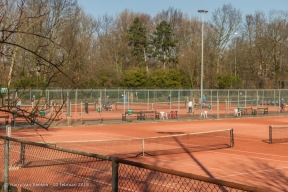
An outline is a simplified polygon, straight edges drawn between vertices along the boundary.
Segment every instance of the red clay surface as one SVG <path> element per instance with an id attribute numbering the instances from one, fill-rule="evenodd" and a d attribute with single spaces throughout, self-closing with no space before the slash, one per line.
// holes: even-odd
<path id="1" fill-rule="evenodd" d="M 131 138 L 138 138 L 176 134 L 181 133 L 202 132 L 214 130 L 220 130 L 230 128 L 234 128 L 235 144 L 234 148 L 211 151 L 188 153 L 158 156 L 148 156 L 133 158 L 129 160 L 137 161 L 162 167 L 169 168 L 186 172 L 239 183 L 279 191 L 288 191 L 288 143 L 267 144 L 269 125 L 288 125 L 288 117 L 270 117 L 264 116 L 255 118 L 242 118 L 214 120 L 188 121 L 161 121 L 150 123 L 138 123 L 105 125 L 101 124 L 88 126 L 68 127 L 59 127 L 51 128 L 47 131 L 42 129 L 38 131 L 42 136 L 46 142 L 92 140 L 105 140 Z M 12 137 L 18 138 L 31 141 L 43 142 L 40 136 L 32 129 L 12 130 Z M 80 149 L 91 152 L 90 148 L 84 144 Z M 0 134 L 5 136 L 5 130 L 1 130 Z"/>

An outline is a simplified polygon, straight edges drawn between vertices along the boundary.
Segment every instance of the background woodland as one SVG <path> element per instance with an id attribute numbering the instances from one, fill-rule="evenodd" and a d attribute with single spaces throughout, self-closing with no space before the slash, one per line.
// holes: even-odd
<path id="1" fill-rule="evenodd" d="M 95 18 L 85 13 L 75 0 L 0 0 L 0 52 L 1 56 L 0 65 L 0 87 L 25 89 L 36 88 L 46 89 L 51 87 L 64 88 L 156 88 L 196 89 L 200 87 L 202 31 L 202 15 L 195 10 L 195 15 L 191 17 L 172 7 L 167 10 L 163 10 L 153 17 L 145 13 L 136 13 L 130 10 L 123 10 L 119 15 L 105 15 Z M 229 4 L 225 4 L 215 10 L 209 10 L 212 14 L 211 19 L 204 19 L 204 89 L 237 89 L 286 88 L 288 69 L 288 11 L 271 10 L 268 14 L 260 11 L 244 16 L 241 11 Z"/>

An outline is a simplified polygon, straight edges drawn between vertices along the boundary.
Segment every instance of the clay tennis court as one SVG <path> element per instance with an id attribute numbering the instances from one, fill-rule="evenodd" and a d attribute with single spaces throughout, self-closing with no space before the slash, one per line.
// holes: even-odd
<path id="1" fill-rule="evenodd" d="M 268 129 L 269 125 L 284 125 L 288 123 L 288 117 L 266 117 L 248 118 L 240 118 L 215 120 L 171 121 L 143 122 L 119 124 L 107 124 L 87 125 L 63 127 L 51 127 L 49 131 L 43 130 L 38 131 L 47 143 L 79 141 L 96 140 L 112 140 L 117 139 L 140 138 L 196 132 L 202 132 L 232 128 L 234 129 L 235 144 L 233 148 L 228 148 L 216 150 L 156 156 L 139 156 L 130 160 L 186 172 L 239 183 L 268 189 L 276 191 L 288 191 L 288 161 L 287 157 L 288 151 L 288 143 L 284 143 L 268 144 L 268 137 L 269 134 Z M 19 138 L 31 141 L 43 142 L 39 135 L 32 129 L 18 129 L 12 131 L 12 137 Z M 77 149 L 89 152 L 97 152 L 97 149 L 88 146 L 83 143 Z M 1 130 L 1 135 L 5 135 L 5 131 Z"/>

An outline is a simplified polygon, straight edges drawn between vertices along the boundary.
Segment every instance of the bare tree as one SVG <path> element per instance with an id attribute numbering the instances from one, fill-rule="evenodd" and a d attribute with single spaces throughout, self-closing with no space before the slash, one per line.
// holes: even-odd
<path id="1" fill-rule="evenodd" d="M 189 74 L 190 80 L 191 88 L 198 88 L 200 85 L 200 73 L 200 55 L 202 54 L 198 54 L 201 52 L 200 46 L 198 46 L 198 42 L 200 41 L 197 27 L 198 22 L 196 18 L 191 19 L 190 21 L 187 17 L 185 20 L 184 18 L 180 27 L 178 36 L 180 37 L 179 40 L 179 68 L 184 70 L 185 71 Z"/>
<path id="2" fill-rule="evenodd" d="M 245 62 L 243 62 L 243 66 L 245 71 L 247 71 L 246 76 L 242 76 L 246 81 L 250 79 L 251 82 L 254 82 L 254 88 L 277 88 L 279 85 L 279 81 L 286 81 L 287 70 L 285 64 L 287 62 L 287 58 L 285 52 L 287 52 L 287 16 L 287 12 L 283 11 L 279 11 L 273 10 L 267 15 L 262 12 L 257 12 L 253 15 L 246 15 L 246 22 L 244 26 L 244 35 L 246 42 L 245 47 Z"/>
<path id="3" fill-rule="evenodd" d="M 268 79 L 273 81 L 274 86 L 280 85 L 278 84 L 279 80 L 285 80 L 286 78 L 284 77 L 288 74 L 284 72 L 287 71 L 286 67 L 287 68 L 286 64 L 287 60 L 285 60 L 286 55 L 288 49 L 287 45 L 288 33 L 288 27 L 287 23 L 288 13 L 287 11 L 279 11 L 273 10 L 268 14 L 269 22 L 267 24 L 265 28 L 267 32 L 266 33 L 267 44 L 268 46 L 266 47 L 268 54 L 268 61 L 267 65 L 269 65 L 266 70 L 267 70 L 266 75 Z"/>
<path id="4" fill-rule="evenodd" d="M 216 66 L 216 73 L 219 73 L 220 69 L 220 66 L 221 58 L 224 52 L 226 47 L 230 42 L 233 37 L 235 32 L 239 29 L 241 23 L 242 17 L 241 11 L 236 9 L 231 4 L 227 4 L 222 6 L 222 8 L 218 8 L 212 13 L 212 17 L 211 26 L 213 28 L 214 32 L 215 40 L 214 44 L 217 51 L 218 55 Z"/>
<path id="5" fill-rule="evenodd" d="M 5 57 L 5 61 L 9 70 L 9 75 L 5 85 L 9 89 L 12 83 L 16 81 L 25 83 L 25 81 L 21 81 L 21 78 L 13 80 L 13 74 L 28 78 L 35 71 L 38 80 L 38 76 L 45 77 L 45 82 L 41 96 L 35 104 L 39 104 L 41 99 L 45 98 L 45 91 L 46 87 L 57 84 L 57 78 L 66 78 L 69 82 L 73 82 L 73 79 L 68 76 L 63 69 L 69 57 L 69 52 L 64 48 L 62 43 L 63 37 L 61 33 L 64 29 L 62 25 L 55 23 L 60 23 L 68 25 L 67 19 L 73 14 L 75 2 L 71 0 L 62 1 L 58 0 L 43 0 L 35 2 L 29 1 L 13 0 L 15 1 L 7 1 L 1 4 L 0 27 L 0 35 L 1 55 Z M 25 110 L 27 109 L 18 110 L 18 115 L 31 122 L 35 121 L 35 117 L 39 115 L 39 109 L 37 105 L 31 110 Z M 7 107 L 1 107 L 0 110 L 11 113 L 15 113 L 15 103 L 10 102 Z M 47 129 L 49 126 L 58 115 L 59 111 L 58 111 L 47 120 L 46 124 L 38 125 Z M 53 17 L 53 11 L 58 10 L 59 11 L 57 15 L 58 21 L 56 17 Z M 48 22 L 51 17 L 52 24 Z M 8 94 L 8 101 L 10 100 L 10 96 Z"/>

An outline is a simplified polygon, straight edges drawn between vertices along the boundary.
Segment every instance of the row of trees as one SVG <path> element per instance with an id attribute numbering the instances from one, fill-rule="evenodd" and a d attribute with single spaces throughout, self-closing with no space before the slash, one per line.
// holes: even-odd
<path id="1" fill-rule="evenodd" d="M 117 87 L 134 88 L 200 88 L 200 81 L 202 22 L 200 16 L 195 9 L 195 17 L 190 17 L 179 10 L 172 8 L 162 11 L 153 17 L 144 13 L 136 13 L 126 10 L 115 16 L 103 15 L 98 18 L 93 18 L 85 13 L 75 0 L 40 0 L 36 1 L 28 0 L 0 0 L 0 48 L 1 58 L 0 67 L 2 72 L 0 80 L 1 87 L 20 88 L 42 88 L 51 87 L 74 88 L 113 88 Z M 214 10 L 210 10 L 213 17 L 204 21 L 204 88 L 279 88 L 279 82 L 286 81 L 288 58 L 288 12 L 272 10 L 268 13 L 258 12 L 243 16 L 241 12 L 228 3 Z"/>

